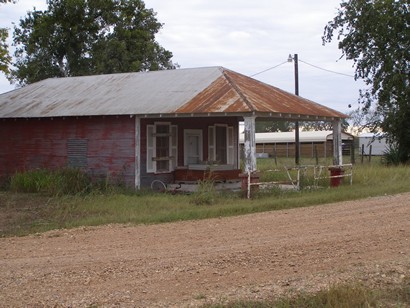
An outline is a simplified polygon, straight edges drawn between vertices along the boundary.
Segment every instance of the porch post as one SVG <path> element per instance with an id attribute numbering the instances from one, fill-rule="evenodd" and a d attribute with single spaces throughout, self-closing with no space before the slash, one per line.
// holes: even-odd
<path id="1" fill-rule="evenodd" d="M 139 117 L 135 115 L 135 189 L 140 189 L 141 181 L 140 182 L 141 170 L 141 163 L 140 159 L 141 151 L 140 141 L 141 133 L 141 121 Z"/>
<path id="2" fill-rule="evenodd" d="M 341 165 L 343 164 L 342 159 L 342 144 L 341 123 L 341 119 L 338 119 L 333 121 L 333 164 L 336 165 Z"/>
<path id="3" fill-rule="evenodd" d="M 257 171 L 256 162 L 256 152 L 255 129 L 255 116 L 248 117 L 244 117 L 244 160 L 245 164 L 244 171 L 245 173 Z"/>

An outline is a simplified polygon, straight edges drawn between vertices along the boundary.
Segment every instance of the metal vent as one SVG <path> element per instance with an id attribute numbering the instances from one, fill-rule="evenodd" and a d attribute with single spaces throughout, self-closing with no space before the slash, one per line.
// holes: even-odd
<path id="1" fill-rule="evenodd" d="M 67 144 L 68 167 L 75 168 L 83 168 L 87 167 L 87 160 L 88 140 L 86 139 L 68 139 Z"/>

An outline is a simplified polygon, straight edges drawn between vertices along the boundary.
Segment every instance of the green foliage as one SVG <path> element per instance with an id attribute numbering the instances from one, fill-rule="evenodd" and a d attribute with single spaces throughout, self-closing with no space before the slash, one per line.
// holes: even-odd
<path id="1" fill-rule="evenodd" d="M 8 30 L 4 28 L 0 28 L 0 71 L 8 75 L 9 71 L 8 67 L 11 61 L 11 58 L 8 52 L 8 46 L 6 42 L 6 41 L 8 37 Z"/>
<path id="2" fill-rule="evenodd" d="M 238 301 L 221 304 L 206 304 L 201 307 L 206 308 L 252 308 L 256 307 L 261 308 L 290 308 L 294 307 L 303 308 L 334 308 L 357 307 L 407 307 L 410 299 L 409 279 L 406 279 L 392 288 L 373 289 L 360 284 L 347 284 L 333 285 L 328 289 L 324 289 L 314 293 L 301 292 L 272 299 L 256 301 Z"/>
<path id="3" fill-rule="evenodd" d="M 283 121 L 278 120 L 280 121 L 256 121 L 255 128 L 256 132 L 288 132 L 293 130 L 295 125 L 293 122 Z"/>
<path id="4" fill-rule="evenodd" d="M 162 26 L 155 17 L 156 13 L 151 9 L 147 9 L 143 1 L 139 0 L 118 1 L 114 0 L 100 1 L 72 0 L 49 0 L 48 9 L 44 11 L 33 10 L 14 28 L 14 43 L 17 47 L 15 52 L 16 62 L 10 78 L 22 85 L 53 77 L 80 76 L 98 74 L 168 69 L 176 67 L 171 61 L 172 53 L 166 50 L 155 41 L 155 36 Z"/>
<path id="5" fill-rule="evenodd" d="M 304 121 L 299 123 L 302 128 L 302 131 L 326 131 L 330 130 L 330 132 L 333 128 L 333 123 L 328 121 Z M 341 123 L 341 127 L 344 132 L 347 128 L 348 128 L 349 124 L 346 119 L 342 119 Z"/>
<path id="6" fill-rule="evenodd" d="M 365 112 L 371 110 L 373 103 L 375 106 L 372 111 L 376 114 L 376 124 L 386 132 L 391 142 L 397 144 L 400 162 L 407 162 L 410 158 L 410 120 L 410 60 L 410 16 L 408 0 L 344 0 L 335 18 L 326 26 L 323 38 L 324 43 L 332 41 L 335 31 L 339 42 L 339 47 L 346 58 L 354 61 L 356 69 L 355 78 L 364 80 L 370 88 L 362 91 L 360 101 Z"/>
<path id="7" fill-rule="evenodd" d="M 58 196 L 82 194 L 89 191 L 91 184 L 89 177 L 83 172 L 77 169 L 71 169 L 68 168 L 52 171 L 41 169 L 24 172 L 18 172 L 11 177 L 10 184 L 10 189 L 16 192 L 37 193 L 41 193 L 52 196 Z"/>
<path id="8" fill-rule="evenodd" d="M 400 163 L 400 156 L 399 151 L 397 147 L 391 144 L 390 144 L 387 149 L 384 153 L 384 162 L 388 165 L 399 165 Z"/>
<path id="9" fill-rule="evenodd" d="M 326 188 L 318 190 L 285 191 L 277 189 L 273 189 L 265 193 L 257 194 L 257 197 L 250 200 L 241 197 L 240 194 L 212 192 L 203 197 L 198 198 L 199 204 L 204 205 L 211 201 L 212 206 L 199 206 L 194 202 L 197 197 L 195 194 L 189 195 L 178 194 L 154 193 L 150 191 L 142 191 L 136 192 L 112 189 L 104 190 L 94 185 L 89 188 L 87 193 L 78 193 L 73 196 L 61 195 L 51 197 L 44 189 L 42 194 L 32 194 L 9 192 L 0 192 L 0 208 L 4 215 L 10 217 L 1 228 L 0 236 L 11 235 L 20 235 L 44 231 L 59 228 L 67 228 L 115 223 L 122 223 L 145 224 L 241 215 L 249 213 L 277 210 L 309 206 L 404 192 L 410 191 L 410 167 L 404 166 L 388 167 L 382 164 L 366 164 L 355 166 L 353 173 L 353 187 L 346 183 L 337 188 Z M 39 187 L 37 184 L 27 184 L 27 187 Z M 40 180 L 36 182 L 50 182 L 50 180 Z M 24 180 L 31 183 L 37 181 Z M 40 177 L 46 177 L 42 172 Z"/>
<path id="10" fill-rule="evenodd" d="M 211 179 L 205 179 L 198 182 L 197 190 L 191 197 L 191 202 L 196 205 L 211 205 L 215 203 L 217 197 L 217 193 L 214 186 L 214 181 Z"/>
<path id="11" fill-rule="evenodd" d="M 0 72 L 2 72 L 7 75 L 8 73 L 9 75 L 9 68 L 8 68 L 11 61 L 11 56 L 9 55 L 8 48 L 6 41 L 8 37 L 8 29 L 6 28 L 0 28 Z M 0 0 L 0 3 L 7 3 L 12 2 L 12 0 Z"/>

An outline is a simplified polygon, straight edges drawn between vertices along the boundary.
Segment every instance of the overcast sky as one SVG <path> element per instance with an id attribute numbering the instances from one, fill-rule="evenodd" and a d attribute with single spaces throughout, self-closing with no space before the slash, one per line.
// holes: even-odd
<path id="1" fill-rule="evenodd" d="M 355 81 L 353 77 L 328 72 L 311 66 L 306 63 L 325 69 L 349 75 L 354 75 L 353 63 L 340 58 L 341 52 L 337 47 L 337 42 L 323 46 L 321 38 L 325 24 L 335 16 L 341 0 L 254 0 L 179 0 L 175 1 L 157 0 L 145 0 L 146 6 L 157 12 L 157 20 L 165 25 L 157 36 L 157 41 L 174 55 L 173 60 L 183 68 L 214 66 L 221 66 L 249 76 L 283 63 L 278 67 L 253 77 L 294 94 L 294 64 L 285 62 L 290 54 L 299 54 L 299 92 L 301 96 L 343 112 L 349 112 L 348 105 L 356 106 L 360 88 L 364 87 L 363 83 Z M 12 28 L 12 22 L 16 22 L 35 6 L 38 9 L 46 9 L 46 0 L 20 0 L 15 4 L 0 5 L 0 26 Z M 0 80 L 0 93 L 14 89 L 2 74 Z"/>

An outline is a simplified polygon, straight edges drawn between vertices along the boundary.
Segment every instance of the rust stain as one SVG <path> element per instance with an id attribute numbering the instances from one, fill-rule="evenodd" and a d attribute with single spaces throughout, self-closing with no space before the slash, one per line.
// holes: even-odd
<path id="1" fill-rule="evenodd" d="M 250 110 L 246 108 L 246 104 L 241 104 L 240 101 L 241 99 L 239 94 L 234 90 L 226 79 L 222 76 L 213 81 L 210 86 L 196 96 L 190 101 L 186 104 L 176 110 L 176 113 L 203 113 L 226 112 L 249 112 Z M 237 110 L 233 110 L 232 105 L 236 106 Z"/>
<path id="2" fill-rule="evenodd" d="M 329 117 L 345 117 L 347 116 L 330 108 L 323 106 L 301 97 L 292 94 L 275 87 L 269 85 L 232 71 L 226 70 L 224 72 L 235 84 L 238 89 L 252 106 L 254 112 L 267 112 L 286 113 L 306 115 L 311 115 Z"/>
<path id="3" fill-rule="evenodd" d="M 311 101 L 258 81 L 251 78 L 223 68 L 223 74 L 208 87 L 184 105 L 176 110 L 176 113 L 212 113 L 219 112 L 242 113 L 254 112 L 267 113 L 282 113 L 326 117 L 338 117 L 345 118 L 345 115 L 332 109 L 318 104 Z"/>

